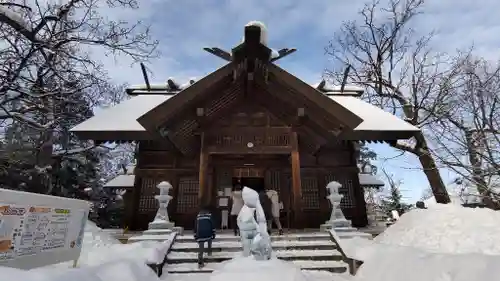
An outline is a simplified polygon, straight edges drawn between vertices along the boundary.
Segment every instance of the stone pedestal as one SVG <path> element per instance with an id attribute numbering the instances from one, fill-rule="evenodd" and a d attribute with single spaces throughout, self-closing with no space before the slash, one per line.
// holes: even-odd
<path id="1" fill-rule="evenodd" d="M 154 221 L 149 223 L 148 226 L 148 230 L 152 230 L 167 229 L 171 229 L 176 225 L 172 222 L 163 220 L 157 220 L 159 221 Z"/>
<path id="2" fill-rule="evenodd" d="M 168 213 L 167 209 L 168 205 L 172 198 L 173 197 L 167 194 L 172 187 L 169 182 L 162 182 L 157 186 L 160 190 L 160 194 L 155 196 L 155 200 L 157 198 L 159 207 L 156 215 L 154 220 L 148 224 L 148 230 L 144 231 L 142 235 L 129 238 L 128 242 L 149 241 L 164 241 L 172 238 L 172 232 L 176 232 L 182 234 L 183 230 L 182 227 L 175 227 L 175 224 L 169 220 Z"/>

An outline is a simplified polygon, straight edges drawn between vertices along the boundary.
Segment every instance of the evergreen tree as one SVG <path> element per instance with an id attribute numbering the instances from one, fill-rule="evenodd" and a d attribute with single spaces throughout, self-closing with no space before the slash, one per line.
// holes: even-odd
<path id="1" fill-rule="evenodd" d="M 392 217 L 392 211 L 397 210 L 400 215 L 411 209 L 412 205 L 402 202 L 403 197 L 401 193 L 400 186 L 403 183 L 399 180 L 394 180 L 392 176 L 390 176 L 383 170 L 388 180 L 389 184 L 389 188 L 381 197 L 381 202 L 380 206 L 382 210 L 388 217 Z"/>

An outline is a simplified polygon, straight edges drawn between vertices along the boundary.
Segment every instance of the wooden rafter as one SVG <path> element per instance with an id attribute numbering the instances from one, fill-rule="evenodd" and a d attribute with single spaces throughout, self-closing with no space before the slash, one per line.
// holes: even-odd
<path id="1" fill-rule="evenodd" d="M 203 99 L 208 95 L 216 91 L 226 90 L 232 81 L 231 72 L 232 74 L 232 68 L 231 64 L 228 64 L 206 76 L 178 94 L 173 96 L 144 115 L 138 118 L 137 120 L 142 126 L 148 130 L 154 131 L 165 122 L 165 120 L 175 119 L 175 116 L 183 113 L 185 107 L 198 101 Z"/>
<path id="2" fill-rule="evenodd" d="M 293 115 L 294 111 L 274 97 L 266 93 L 262 94 L 262 90 L 254 93 L 253 100 L 272 114 L 278 119 L 285 120 L 289 119 L 293 119 Z M 326 143 L 327 139 L 316 132 L 310 128 L 306 125 L 295 127 L 302 137 L 300 142 L 306 150 L 312 154 L 319 148 L 317 147 Z M 276 106 L 276 104 L 280 104 L 280 106 Z M 291 127 L 294 125 L 290 123 Z"/>
<path id="3" fill-rule="evenodd" d="M 298 94 L 310 102 L 314 103 L 317 109 L 321 109 L 322 114 L 338 119 L 341 123 L 351 129 L 357 127 L 363 120 L 358 116 L 331 99 L 316 89 L 278 66 L 270 63 L 268 67 L 269 75 L 269 83 L 272 80 L 277 83 L 282 87 L 282 91 L 286 89 L 290 92 Z"/>
<path id="4" fill-rule="evenodd" d="M 309 100 L 303 95 L 292 89 L 288 88 L 281 83 L 277 79 L 273 79 L 270 76 L 269 82 L 263 85 L 260 81 L 257 81 L 261 86 L 265 88 L 268 93 L 278 96 L 281 96 L 289 102 L 295 105 L 295 109 L 300 107 L 305 108 L 306 113 L 306 117 L 310 118 L 314 122 L 323 128 L 326 132 L 333 132 L 338 130 L 340 134 L 340 132 L 345 125 L 338 119 L 328 112 L 325 112 L 323 108 L 319 107 L 318 105 L 313 102 Z"/>
<path id="5" fill-rule="evenodd" d="M 185 114 L 180 114 L 174 119 L 169 120 L 165 126 L 167 131 L 172 132 L 168 136 L 178 149 L 184 154 L 193 154 L 197 149 L 196 135 L 199 128 L 206 126 L 233 108 L 238 102 L 241 97 L 241 83 L 237 84 L 230 84 L 230 87 L 215 96 L 209 96 L 204 100 L 202 100 L 185 108 Z M 202 117 L 195 114 L 198 108 L 202 108 L 203 113 Z"/>
<path id="6" fill-rule="evenodd" d="M 281 105 L 276 109 L 283 108 L 289 108 L 289 112 L 288 115 L 296 119 L 296 110 L 300 107 L 305 107 L 299 102 L 294 102 L 294 99 L 289 97 L 284 92 L 280 92 L 278 88 L 266 87 L 262 85 L 258 86 L 259 91 L 255 95 L 261 95 L 264 102 L 274 106 L 278 104 Z M 316 118 L 308 117 L 310 114 L 314 115 L 313 111 L 306 109 L 306 116 L 303 121 L 300 122 L 304 125 L 298 127 L 310 128 L 309 132 L 316 132 L 315 135 L 319 135 L 323 140 L 327 140 L 335 136 L 328 131 L 337 124 L 324 123 L 320 118 Z M 318 139 L 315 141 L 319 141 Z"/>

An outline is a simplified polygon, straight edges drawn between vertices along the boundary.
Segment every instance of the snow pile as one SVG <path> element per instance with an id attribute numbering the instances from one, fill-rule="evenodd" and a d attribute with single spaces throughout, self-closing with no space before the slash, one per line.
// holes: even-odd
<path id="1" fill-rule="evenodd" d="M 437 204 L 429 209 L 415 209 L 403 215 L 400 220 L 374 239 L 375 242 L 386 244 L 404 246 L 408 246 L 438 253 L 479 253 L 493 255 L 500 255 L 500 212 L 496 212 L 489 209 L 473 208 L 466 208 L 450 204 Z"/>
<path id="2" fill-rule="evenodd" d="M 91 221 L 87 221 L 85 226 L 84 235 L 83 246 L 82 250 L 95 248 L 102 247 L 110 246 L 111 245 L 122 244 L 120 241 L 98 227 L 95 223 Z"/>
<path id="3" fill-rule="evenodd" d="M 372 257 L 377 253 L 385 250 L 386 246 L 379 243 L 376 243 L 369 239 L 358 237 L 354 237 L 349 239 L 342 239 L 340 246 L 344 252 L 349 258 L 354 259 L 361 261 L 366 261 Z"/>
<path id="4" fill-rule="evenodd" d="M 78 263 L 78 267 L 96 266 L 103 263 L 125 259 L 131 260 L 143 263 L 158 263 L 162 261 L 168 250 L 171 246 L 173 240 L 176 234 L 173 233 L 170 239 L 163 242 L 149 241 L 145 241 L 128 244 L 123 244 L 118 240 L 98 227 L 92 222 L 88 221 L 86 225 L 85 230 L 82 251 Z M 53 266 L 57 267 L 71 267 L 74 262 L 67 262 Z"/>
<path id="5" fill-rule="evenodd" d="M 407 247 L 388 247 L 385 251 L 376 253 L 372 259 L 361 266 L 353 280 L 360 281 L 436 281 L 488 281 L 497 280 L 500 275 L 500 256 L 496 256 L 477 254 L 466 254 L 458 255 L 430 253 Z"/>
<path id="6" fill-rule="evenodd" d="M 215 271 L 211 274 L 210 281 L 226 281 L 230 280 L 247 281 L 254 281 L 258 280 L 262 281 L 275 280 L 298 281 L 318 280 L 310 277 L 312 275 L 305 274 L 297 267 L 290 262 L 274 259 L 263 261 L 258 261 L 251 257 L 237 257 L 222 264 L 219 269 Z"/>
<path id="7" fill-rule="evenodd" d="M 40 268 L 27 271 L 17 269 L 0 267 L 0 276 L 9 277 L 15 276 L 15 281 L 65 281 L 69 280 L 74 281 L 111 281 L 115 280 L 126 281 L 157 281 L 159 280 L 155 273 L 146 265 L 137 261 L 127 260 L 119 260 L 105 263 L 101 265 L 77 269 L 68 269 Z"/>

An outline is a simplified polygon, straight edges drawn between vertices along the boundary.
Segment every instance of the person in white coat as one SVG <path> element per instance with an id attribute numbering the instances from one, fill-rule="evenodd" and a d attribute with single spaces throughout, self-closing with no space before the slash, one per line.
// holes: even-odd
<path id="1" fill-rule="evenodd" d="M 282 226 L 280 222 L 280 210 L 279 195 L 277 191 L 275 190 L 267 190 L 266 193 L 267 195 L 270 199 L 272 203 L 272 207 L 271 211 L 272 215 L 272 220 L 268 220 L 268 227 L 270 231 L 272 228 L 272 222 L 274 221 L 279 231 L 279 235 L 283 235 L 283 231 Z"/>
<path id="2" fill-rule="evenodd" d="M 231 218 L 231 225 L 233 229 L 234 233 L 235 236 L 239 234 L 239 230 L 237 224 L 237 217 L 244 204 L 242 196 L 242 189 L 240 184 L 239 183 L 234 186 L 232 193 L 232 199 L 231 214 L 230 212 Z"/>

